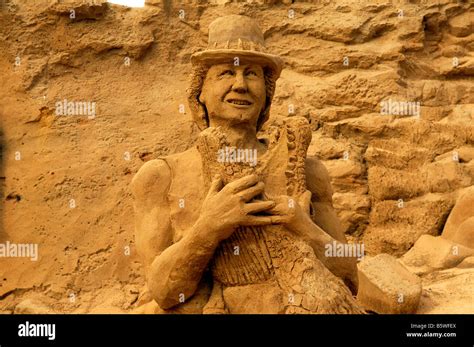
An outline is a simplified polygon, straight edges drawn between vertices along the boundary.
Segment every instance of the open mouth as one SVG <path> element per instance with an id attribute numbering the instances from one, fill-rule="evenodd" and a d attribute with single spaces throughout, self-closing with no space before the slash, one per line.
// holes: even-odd
<path id="1" fill-rule="evenodd" d="M 244 106 L 248 106 L 252 104 L 252 102 L 246 100 L 238 99 L 228 99 L 226 102 L 230 103 L 234 105 Z"/>

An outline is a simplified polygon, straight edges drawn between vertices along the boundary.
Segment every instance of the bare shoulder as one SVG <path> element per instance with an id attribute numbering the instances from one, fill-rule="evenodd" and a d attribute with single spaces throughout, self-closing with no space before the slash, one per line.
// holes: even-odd
<path id="1" fill-rule="evenodd" d="M 154 159 L 145 163 L 134 176 L 131 183 L 132 191 L 135 199 L 139 199 L 151 194 L 154 198 L 158 194 L 163 193 L 167 190 L 171 181 L 171 171 L 165 160 L 161 159 Z"/>
<path id="2" fill-rule="evenodd" d="M 312 201 L 332 203 L 332 199 L 333 191 L 331 186 L 329 173 L 323 164 L 318 158 L 314 157 L 307 157 L 305 162 L 306 166 L 306 173 L 307 187 L 313 194 Z"/>
<path id="3" fill-rule="evenodd" d="M 178 173 L 180 177 L 185 174 L 195 175 L 201 171 L 200 162 L 200 155 L 194 147 L 183 152 L 177 153 L 158 159 L 154 159 L 147 162 L 140 168 L 133 178 L 131 184 L 132 192 L 135 199 L 141 199 L 146 197 L 153 200 L 163 198 L 168 191 L 173 180 Z"/>

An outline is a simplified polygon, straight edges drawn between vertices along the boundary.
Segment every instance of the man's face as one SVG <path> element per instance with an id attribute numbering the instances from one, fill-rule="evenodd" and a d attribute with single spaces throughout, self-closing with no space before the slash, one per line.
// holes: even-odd
<path id="1" fill-rule="evenodd" d="M 206 105 L 210 123 L 219 120 L 225 120 L 230 122 L 230 124 L 249 123 L 256 126 L 260 114 L 265 106 L 266 90 L 263 68 L 259 65 L 250 64 L 235 66 L 231 64 L 218 64 L 210 67 L 206 76 L 199 99 L 200 102 Z"/>

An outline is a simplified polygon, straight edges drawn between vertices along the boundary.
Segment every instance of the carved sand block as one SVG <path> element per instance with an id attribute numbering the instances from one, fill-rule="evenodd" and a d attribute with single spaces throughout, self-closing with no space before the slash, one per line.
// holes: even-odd
<path id="1" fill-rule="evenodd" d="M 465 189 L 457 201 L 447 220 L 441 237 L 470 248 L 474 250 L 474 213 L 473 209 L 474 203 L 474 186 Z"/>
<path id="2" fill-rule="evenodd" d="M 358 296 L 359 301 L 363 304 L 366 309 L 382 314 L 406 314 L 415 312 L 419 304 L 422 291 L 421 279 L 416 275 L 412 273 L 393 257 L 387 254 L 380 254 L 374 257 L 364 259 L 359 265 L 359 274 L 360 284 Z"/>
<path id="3" fill-rule="evenodd" d="M 415 243 L 411 249 L 400 258 L 401 262 L 415 274 L 426 274 L 438 270 L 453 267 L 462 262 L 466 258 L 474 255 L 474 250 L 446 239 L 440 236 L 436 237 L 431 235 L 422 235 Z"/>

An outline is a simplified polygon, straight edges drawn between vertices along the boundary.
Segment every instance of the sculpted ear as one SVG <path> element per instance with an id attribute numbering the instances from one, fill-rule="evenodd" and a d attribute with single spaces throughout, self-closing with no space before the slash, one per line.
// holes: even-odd
<path id="1" fill-rule="evenodd" d="M 208 86 L 209 83 L 205 81 L 207 80 L 205 79 L 202 85 L 200 93 L 198 96 L 198 100 L 201 104 L 205 105 L 206 101 L 207 90 Z"/>
<path id="2" fill-rule="evenodd" d="M 205 100 L 202 92 L 201 92 L 198 97 L 199 102 L 203 104 L 205 104 Z"/>
<path id="3" fill-rule="evenodd" d="M 199 98 L 199 102 L 196 103 L 196 110 L 193 114 L 193 117 L 199 129 L 203 130 L 210 126 L 209 125 L 209 121 L 206 107 L 204 102 L 202 102 Z"/>

